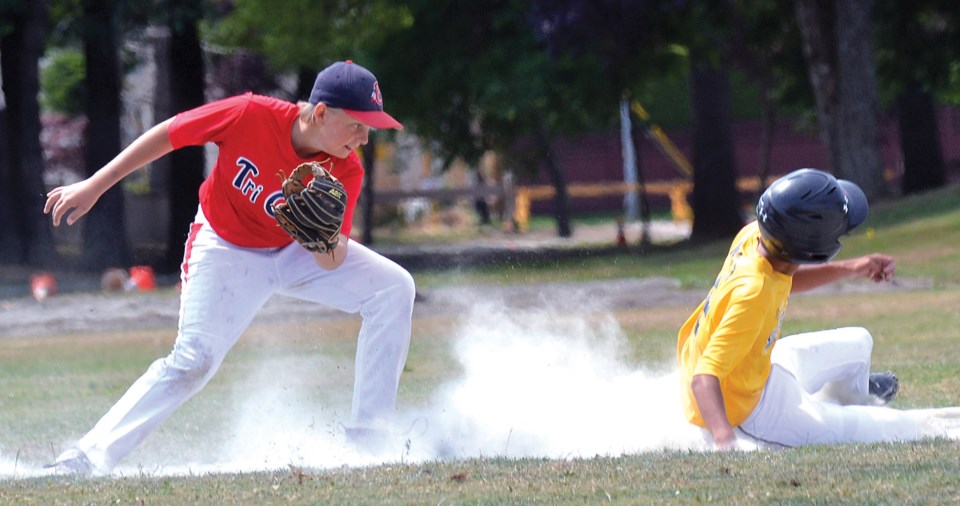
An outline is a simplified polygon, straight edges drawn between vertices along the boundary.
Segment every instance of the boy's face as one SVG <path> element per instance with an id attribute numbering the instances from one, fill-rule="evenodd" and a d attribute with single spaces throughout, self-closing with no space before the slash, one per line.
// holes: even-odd
<path id="1" fill-rule="evenodd" d="M 359 147 L 368 143 L 370 127 L 355 119 L 340 109 L 325 107 L 321 116 L 316 123 L 317 127 L 317 135 L 321 144 L 322 151 L 339 158 L 344 158 Z"/>

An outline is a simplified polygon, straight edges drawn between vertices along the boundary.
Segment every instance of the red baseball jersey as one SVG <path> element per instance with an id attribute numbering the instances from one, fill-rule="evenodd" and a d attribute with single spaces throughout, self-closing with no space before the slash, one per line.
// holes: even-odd
<path id="1" fill-rule="evenodd" d="M 282 247 L 292 242 L 292 238 L 279 226 L 273 214 L 272 206 L 283 198 L 279 171 L 289 175 L 302 162 L 331 160 L 323 164 L 344 184 L 348 199 L 342 230 L 343 235 L 350 235 L 354 210 L 361 188 L 364 171 L 356 152 L 343 159 L 324 154 L 304 160 L 295 153 L 291 140 L 291 133 L 301 111 L 296 104 L 273 98 L 247 93 L 210 103 L 177 115 L 169 126 L 169 139 L 174 149 L 213 142 L 219 147 L 218 158 L 210 174 L 200 187 L 199 198 L 203 213 L 214 230 L 227 241 L 242 247 L 261 248 Z"/>

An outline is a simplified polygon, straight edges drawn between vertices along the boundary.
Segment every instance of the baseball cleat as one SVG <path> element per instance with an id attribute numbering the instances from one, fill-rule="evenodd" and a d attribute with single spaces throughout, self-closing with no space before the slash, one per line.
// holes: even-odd
<path id="1" fill-rule="evenodd" d="M 73 475 L 80 477 L 90 477 L 93 473 L 93 466 L 86 454 L 79 449 L 73 448 L 64 452 L 58 457 L 54 463 L 44 466 L 47 469 L 51 469 L 54 474 Z"/>
<path id="2" fill-rule="evenodd" d="M 885 404 L 891 402 L 896 396 L 899 390 L 899 381 L 897 377 L 894 373 L 889 371 L 885 372 L 870 373 L 869 378 L 869 393 L 877 398 Z"/>

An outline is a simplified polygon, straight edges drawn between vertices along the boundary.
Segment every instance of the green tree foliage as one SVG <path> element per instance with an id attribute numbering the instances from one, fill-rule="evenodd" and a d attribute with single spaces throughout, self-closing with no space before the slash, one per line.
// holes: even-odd
<path id="1" fill-rule="evenodd" d="M 387 93 L 400 99 L 390 106 L 410 124 L 417 133 L 436 142 L 436 150 L 449 162 L 459 156 L 472 163 L 488 149 L 513 154 L 512 161 L 520 163 L 517 142 L 536 136 L 543 128 L 551 134 L 581 130 L 595 120 L 598 108 L 609 109 L 609 115 L 616 115 L 615 102 L 604 104 L 606 77 L 595 64 L 582 56 L 566 53 L 551 55 L 536 37 L 528 1 L 496 0 L 482 3 L 460 0 L 439 3 L 428 0 L 406 0 L 404 4 L 413 16 L 413 25 L 395 34 L 375 51 L 378 74 Z M 532 153 L 529 162 L 540 159 L 541 153 Z"/>
<path id="2" fill-rule="evenodd" d="M 586 54 L 561 50 L 551 51 L 542 28 L 550 22 L 531 8 L 530 2 L 515 0 L 497 0 L 480 3 L 464 0 L 455 0 L 439 3 L 426 0 L 408 0 L 404 3 L 413 17 L 413 25 L 397 33 L 375 51 L 378 72 L 385 89 L 402 97 L 401 104 L 390 105 L 420 135 L 434 142 L 432 146 L 447 164 L 458 157 L 472 164 L 485 152 L 491 150 L 502 154 L 508 170 L 530 172 L 544 168 L 557 192 L 555 209 L 559 236 L 570 236 L 564 170 L 552 154 L 553 139 L 559 134 L 584 130 L 589 125 L 597 125 L 597 118 L 616 117 L 616 100 L 606 100 L 612 95 L 619 97 L 620 91 L 597 61 Z"/>
<path id="3" fill-rule="evenodd" d="M 960 107 L 960 60 L 957 60 L 950 63 L 948 82 L 946 89 L 941 94 L 943 100 L 947 103 Z"/>
<path id="4" fill-rule="evenodd" d="M 71 117 L 82 114 L 85 95 L 84 87 L 85 73 L 85 66 L 83 53 L 75 49 L 65 49 L 48 52 L 48 63 L 41 70 L 42 105 L 49 110 L 61 113 Z"/>
<path id="5" fill-rule="evenodd" d="M 84 4 L 84 0 L 44 0 L 49 6 L 50 31 L 47 42 L 48 48 L 75 48 L 81 46 L 82 34 L 82 23 Z M 121 33 L 126 33 L 141 30 L 157 18 L 159 10 L 163 4 L 162 0 L 120 0 L 113 3 L 117 21 L 117 30 Z"/>
<path id="6" fill-rule="evenodd" d="M 806 69 L 802 48 L 802 43 L 792 4 L 776 0 L 744 0 L 730 3 L 732 28 L 731 33 L 731 54 L 734 65 L 747 76 L 747 84 L 758 86 L 761 100 L 770 100 L 777 110 L 790 117 L 802 116 L 811 112 L 814 100 Z"/>
<path id="7" fill-rule="evenodd" d="M 875 17 L 877 41 L 877 72 L 882 84 L 881 90 L 884 103 L 891 103 L 901 94 L 907 91 L 913 83 L 922 83 L 923 87 L 936 95 L 938 99 L 960 105 L 960 62 L 960 10 L 954 0 L 913 0 L 909 2 L 894 0 L 877 0 Z"/>
<path id="8" fill-rule="evenodd" d="M 731 96 L 729 80 L 730 40 L 733 26 L 730 7 L 722 2 L 700 1 L 663 2 L 650 0 L 625 3 L 614 0 L 587 2 L 580 0 L 566 0 L 561 2 L 540 2 L 542 9 L 551 14 L 548 18 L 561 27 L 551 35 L 551 40 L 559 45 L 587 53 L 600 63 L 606 77 L 614 89 L 595 97 L 613 106 L 623 91 L 642 90 L 667 75 L 683 72 L 689 76 L 690 94 L 686 104 L 692 116 L 694 178 L 693 207 L 695 217 L 692 238 L 699 240 L 733 235 L 741 226 L 732 141 L 730 136 Z"/>
<path id="9" fill-rule="evenodd" d="M 544 40 L 552 56 L 573 54 L 582 58 L 580 63 L 595 62 L 597 74 L 586 77 L 596 82 L 585 81 L 573 83 L 581 87 L 586 83 L 591 84 L 594 99 L 616 104 L 625 90 L 636 96 L 644 93 L 654 83 L 671 82 L 659 92 L 670 92 L 676 83 L 675 78 L 685 78 L 687 49 L 676 44 L 673 35 L 679 24 L 681 9 L 678 3 L 647 0 L 624 2 L 617 0 L 540 0 L 533 3 L 534 26 L 540 38 Z M 617 116 L 614 108 L 608 116 L 616 120 Z M 594 112 L 603 110 L 595 107 Z"/>
<path id="10" fill-rule="evenodd" d="M 356 1 L 334 0 L 287 0 L 280 5 L 272 0 L 234 0 L 232 9 L 221 19 L 214 23 L 207 23 L 203 31 L 206 38 L 216 44 L 247 49 L 266 55 L 276 70 L 295 71 L 303 67 L 318 69 L 331 61 L 349 59 L 362 61 L 367 47 L 382 44 L 392 32 L 410 26 L 412 19 L 408 11 L 396 2 L 384 0 L 360 0 Z"/>
<path id="11" fill-rule="evenodd" d="M 884 102 L 891 104 L 898 119 L 903 163 L 902 192 L 912 193 L 942 186 L 947 180 L 937 116 L 938 102 L 950 103 L 951 93 L 958 94 L 958 82 L 954 80 L 957 60 L 960 55 L 960 12 L 954 2 L 942 0 L 918 0 L 910 2 L 899 2 L 892 0 L 879 0 L 876 6 L 878 73 L 881 79 L 881 96 Z"/>

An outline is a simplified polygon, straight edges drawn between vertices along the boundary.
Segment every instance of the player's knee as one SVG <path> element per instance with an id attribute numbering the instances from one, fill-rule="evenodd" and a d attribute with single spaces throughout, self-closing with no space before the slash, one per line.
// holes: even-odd
<path id="1" fill-rule="evenodd" d="M 187 349 L 176 348 L 165 361 L 166 373 L 185 383 L 196 383 L 203 384 L 211 378 L 218 368 L 219 361 L 211 350 L 205 347 Z"/>
<path id="2" fill-rule="evenodd" d="M 397 265 L 393 265 L 393 268 L 388 273 L 384 273 L 387 281 L 387 288 L 383 293 L 392 299 L 394 303 L 404 303 L 408 302 L 412 305 L 413 300 L 415 296 L 415 282 L 413 276 L 405 269 Z"/>
<path id="3" fill-rule="evenodd" d="M 871 334 L 866 328 L 860 327 L 849 327 L 844 329 L 851 337 L 854 340 L 867 349 L 872 349 L 873 345 L 873 339 Z"/>
<path id="4" fill-rule="evenodd" d="M 404 269 L 400 268 L 397 277 L 397 289 L 401 298 L 405 301 L 407 301 L 412 305 L 416 295 L 416 290 L 415 281 L 412 275 Z"/>
<path id="5" fill-rule="evenodd" d="M 363 305 L 361 312 L 365 318 L 383 318 L 392 319 L 401 317 L 409 318 L 412 312 L 416 291 L 414 279 L 411 274 L 396 264 L 391 270 L 381 273 L 380 278 L 382 285 L 372 298 L 368 299 Z"/>

